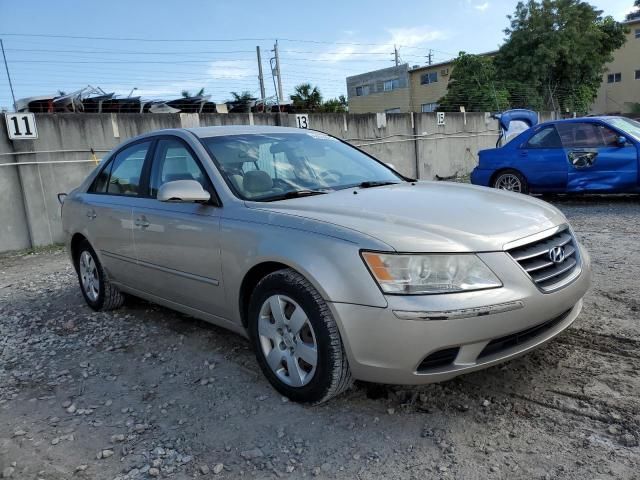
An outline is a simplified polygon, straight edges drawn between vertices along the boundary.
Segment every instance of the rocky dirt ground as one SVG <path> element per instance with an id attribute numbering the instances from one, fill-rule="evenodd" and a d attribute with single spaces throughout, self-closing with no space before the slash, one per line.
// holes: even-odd
<path id="1" fill-rule="evenodd" d="M 65 253 L 61 249 L 0 256 L 0 476 L 22 479 L 276 478 L 423 479 L 427 478 L 576 479 L 640 478 L 640 296 L 640 200 L 637 196 L 553 200 L 567 215 L 593 256 L 595 278 L 581 317 L 567 332 L 536 352 L 512 362 L 442 384 L 411 388 L 358 384 L 345 395 L 320 407 L 293 405 L 274 392 L 262 376 L 246 341 L 234 334 L 139 300 L 113 313 L 94 313 L 85 305 Z"/>

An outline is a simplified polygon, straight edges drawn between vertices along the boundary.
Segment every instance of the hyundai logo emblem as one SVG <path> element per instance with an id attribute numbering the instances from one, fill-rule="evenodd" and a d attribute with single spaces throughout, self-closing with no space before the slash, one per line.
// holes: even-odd
<path id="1" fill-rule="evenodd" d="M 556 246 L 552 248 L 551 248 L 548 253 L 549 258 L 553 263 L 557 264 L 562 263 L 565 259 L 565 252 L 563 247 L 561 246 Z"/>

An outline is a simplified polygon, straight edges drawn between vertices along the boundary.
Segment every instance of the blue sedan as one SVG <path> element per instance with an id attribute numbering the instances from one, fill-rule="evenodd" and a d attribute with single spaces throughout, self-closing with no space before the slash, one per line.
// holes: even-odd
<path id="1" fill-rule="evenodd" d="M 502 147 L 479 151 L 479 164 L 470 175 L 473 184 L 524 193 L 562 193 L 566 192 L 607 193 L 640 192 L 640 122 L 626 118 L 609 116 L 580 118 L 548 122 L 535 125 L 516 136 Z"/>

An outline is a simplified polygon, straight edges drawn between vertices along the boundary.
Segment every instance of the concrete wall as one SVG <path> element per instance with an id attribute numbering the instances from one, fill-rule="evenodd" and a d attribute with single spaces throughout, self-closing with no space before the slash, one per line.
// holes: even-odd
<path id="1" fill-rule="evenodd" d="M 98 159 L 126 139 L 149 131 L 166 128 L 242 124 L 295 126 L 295 115 L 277 114 L 158 114 L 36 114 L 39 139 L 33 140 L 8 141 L 3 116 L 0 122 L 0 164 L 17 163 L 21 166 L 0 166 L 0 252 L 50 244 L 63 240 L 60 225 L 60 210 L 55 194 L 72 190 L 95 168 L 95 162 L 71 163 L 50 163 L 91 159 L 90 148 L 95 149 Z M 494 146 L 498 134 L 496 122 L 483 113 L 447 113 L 445 126 L 438 126 L 435 113 L 407 113 L 403 114 L 310 114 L 309 119 L 310 127 L 336 136 L 395 166 L 402 173 L 410 177 L 426 179 L 469 173 L 477 162 L 477 150 Z"/>

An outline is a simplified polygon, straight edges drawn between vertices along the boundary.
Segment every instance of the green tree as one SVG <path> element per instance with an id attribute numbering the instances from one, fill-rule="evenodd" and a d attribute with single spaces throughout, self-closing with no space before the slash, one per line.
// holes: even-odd
<path id="1" fill-rule="evenodd" d="M 603 77 L 605 64 L 613 59 L 613 51 L 624 45 L 627 28 L 609 16 L 603 17 L 601 11 L 581 0 L 529 0 L 518 3 L 514 15 L 508 16 L 511 26 L 504 31 L 507 37 L 495 58 L 496 69 L 509 92 L 510 106 L 552 110 L 586 112 L 593 101 Z"/>
<path id="2" fill-rule="evenodd" d="M 319 110 L 322 105 L 322 96 L 318 88 L 319 87 L 312 87 L 310 83 L 303 83 L 295 87 L 295 93 L 290 96 L 293 105 L 296 110 L 309 111 Z"/>
<path id="3" fill-rule="evenodd" d="M 635 0 L 634 4 L 635 10 L 627 14 L 626 19 L 627 20 L 634 20 L 640 18 L 640 0 Z"/>
<path id="4" fill-rule="evenodd" d="M 502 83 L 498 81 L 495 65 L 492 57 L 473 55 L 461 51 L 453 63 L 453 69 L 445 96 L 439 100 L 439 110 L 446 111 L 459 111 L 461 106 L 467 111 L 485 111 L 502 110 L 508 107 L 508 92 Z"/>
<path id="5" fill-rule="evenodd" d="M 323 112 L 336 113 L 344 113 L 348 111 L 348 103 L 346 97 L 343 95 L 338 96 L 340 97 L 327 100 L 323 103 L 321 109 Z"/>

